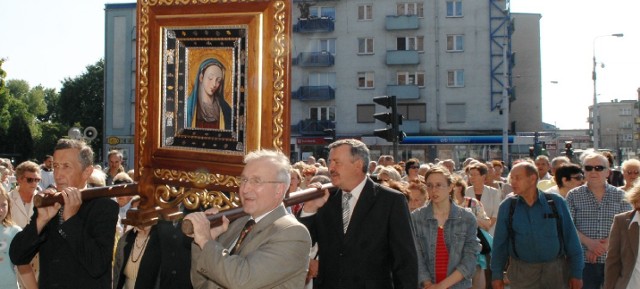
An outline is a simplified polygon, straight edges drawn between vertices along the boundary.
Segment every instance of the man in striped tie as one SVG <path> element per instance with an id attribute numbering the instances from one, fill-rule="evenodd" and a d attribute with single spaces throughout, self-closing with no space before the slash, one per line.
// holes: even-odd
<path id="1" fill-rule="evenodd" d="M 417 264 L 417 257 L 413 239 L 407 200 L 404 195 L 397 191 L 376 184 L 367 175 L 367 168 L 370 159 L 368 147 L 360 141 L 353 139 L 341 139 L 329 145 L 329 170 L 332 183 L 340 189 L 330 196 L 306 202 L 301 211 L 299 220 L 309 228 L 313 241 L 317 241 L 319 250 L 319 272 L 314 284 L 319 288 L 341 288 L 356 289 L 373 287 L 387 289 L 407 288 L 414 289 L 418 287 Z"/>

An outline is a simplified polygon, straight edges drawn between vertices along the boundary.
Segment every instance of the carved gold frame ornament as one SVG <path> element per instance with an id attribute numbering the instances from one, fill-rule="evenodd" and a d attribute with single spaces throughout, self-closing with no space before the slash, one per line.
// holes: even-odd
<path id="1" fill-rule="evenodd" d="M 254 122 L 258 127 L 249 128 L 256 130 L 256 144 L 246 149 L 266 148 L 279 150 L 288 153 L 289 123 L 288 117 L 289 109 L 286 91 L 290 90 L 289 83 L 289 67 L 290 0 L 137 0 L 137 93 L 136 166 L 135 170 L 136 178 L 141 185 L 141 195 L 145 195 L 157 205 L 165 208 L 179 206 L 181 202 L 188 209 L 193 209 L 214 206 L 224 210 L 239 206 L 240 201 L 237 195 L 238 181 L 235 175 L 241 171 L 242 163 L 235 159 L 225 165 L 225 157 L 211 158 L 205 152 L 199 154 L 187 153 L 187 159 L 181 159 L 183 152 L 163 153 L 157 154 L 159 147 L 157 142 L 160 125 L 159 107 L 157 97 L 159 83 L 155 68 L 161 61 L 162 55 L 159 51 L 158 35 L 161 27 L 157 20 L 163 17 L 180 16 L 184 15 L 193 20 L 201 15 L 207 16 L 216 15 L 260 15 L 258 34 L 264 35 L 263 43 L 264 51 L 256 51 L 256 62 L 261 61 L 260 65 L 263 72 L 271 72 L 271 75 L 264 74 L 264 84 L 258 88 L 262 99 L 257 98 L 251 101 L 260 104 L 258 121 Z M 211 159 L 216 162 L 216 169 L 200 172 L 194 162 L 206 163 Z M 225 187 L 229 188 L 228 193 L 216 190 Z M 208 190 L 212 185 L 217 187 L 213 190 Z"/>

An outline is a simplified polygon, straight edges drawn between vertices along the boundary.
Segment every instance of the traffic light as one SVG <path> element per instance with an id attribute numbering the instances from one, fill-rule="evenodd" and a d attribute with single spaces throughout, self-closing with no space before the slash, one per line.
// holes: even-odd
<path id="1" fill-rule="evenodd" d="M 377 113 L 373 115 L 374 119 L 380 120 L 386 124 L 386 128 L 382 129 L 378 129 L 374 130 L 373 135 L 382 138 L 390 142 L 402 141 L 405 135 L 404 132 L 400 131 L 399 127 L 402 123 L 402 115 L 397 113 L 397 109 L 396 96 L 394 95 L 392 96 L 379 96 L 373 98 L 374 103 L 384 106 L 387 108 L 391 108 L 391 112 L 387 112 Z"/>
<path id="2" fill-rule="evenodd" d="M 326 136 L 324 138 L 325 142 L 329 143 L 329 144 L 334 142 L 336 139 L 336 133 L 335 129 L 331 128 L 324 129 L 324 131 Z"/>

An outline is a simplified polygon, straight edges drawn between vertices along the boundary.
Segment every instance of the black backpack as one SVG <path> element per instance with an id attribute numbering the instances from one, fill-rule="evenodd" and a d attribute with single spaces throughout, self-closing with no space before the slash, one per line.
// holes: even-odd
<path id="1" fill-rule="evenodd" d="M 552 218 L 556 219 L 557 234 L 559 235 L 560 248 L 558 256 L 562 256 L 564 247 L 564 237 L 562 233 L 562 225 L 555 202 L 552 197 L 550 193 L 539 192 L 545 195 L 544 196 L 552 210 L 552 214 L 545 214 L 543 218 Z M 518 198 L 514 196 L 510 198 L 509 216 L 508 223 L 508 238 L 510 239 L 513 250 L 516 258 L 519 258 L 516 248 L 513 227 L 513 216 L 515 209 L 516 202 Z"/>

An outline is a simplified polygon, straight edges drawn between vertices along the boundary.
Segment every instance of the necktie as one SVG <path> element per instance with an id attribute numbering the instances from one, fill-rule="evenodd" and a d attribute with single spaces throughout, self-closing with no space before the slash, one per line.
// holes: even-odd
<path id="1" fill-rule="evenodd" d="M 235 245 L 234 246 L 231 251 L 230 254 L 234 254 L 240 247 L 247 234 L 250 232 L 255 224 L 255 220 L 251 219 L 245 224 L 245 225 L 242 230 Z"/>
<path id="2" fill-rule="evenodd" d="M 342 213 L 343 221 L 343 230 L 345 234 L 346 232 L 349 224 L 350 218 L 350 212 L 349 201 L 352 197 L 352 194 L 349 192 L 343 192 L 342 199 L 342 203 L 343 215 Z"/>

